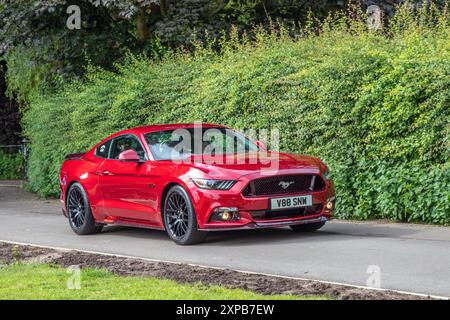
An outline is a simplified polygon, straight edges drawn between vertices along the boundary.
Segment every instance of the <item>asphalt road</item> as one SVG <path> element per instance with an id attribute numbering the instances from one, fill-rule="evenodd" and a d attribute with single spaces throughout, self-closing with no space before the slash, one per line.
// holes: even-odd
<path id="1" fill-rule="evenodd" d="M 450 228 L 440 227 L 369 222 L 363 223 L 332 221 L 315 234 L 298 234 L 291 232 L 289 228 L 214 233 L 209 236 L 206 243 L 194 246 L 181 247 L 175 244 L 161 231 L 115 227 L 107 227 L 101 234 L 89 236 L 76 236 L 61 213 L 58 200 L 39 200 L 33 195 L 14 187 L 2 187 L 0 181 L 0 240 L 85 250 L 196 264 L 328 281 L 365 286 L 369 277 L 374 285 L 380 280 L 381 288 L 429 294 L 450 297 Z M 375 272 L 370 278 L 369 269 Z"/>

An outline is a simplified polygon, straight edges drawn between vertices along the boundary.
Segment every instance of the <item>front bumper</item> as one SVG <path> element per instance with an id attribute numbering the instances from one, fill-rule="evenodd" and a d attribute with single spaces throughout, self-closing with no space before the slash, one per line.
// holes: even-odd
<path id="1" fill-rule="evenodd" d="M 305 224 L 323 222 L 330 220 L 323 215 L 316 218 L 300 219 L 292 219 L 280 221 L 260 222 L 252 222 L 245 225 L 242 225 L 230 227 L 224 227 L 206 228 L 200 230 L 204 231 L 228 231 L 235 230 L 256 229 L 271 228 L 288 226 L 292 225 Z"/>
<path id="2" fill-rule="evenodd" d="M 255 218 L 254 213 L 260 211 L 270 211 L 270 198 L 294 196 L 303 194 L 296 194 L 276 195 L 260 197 L 244 197 L 241 192 L 247 183 L 247 181 L 239 181 L 231 190 L 225 191 L 200 189 L 193 185 L 188 185 L 195 211 L 197 215 L 198 229 L 205 231 L 214 231 L 248 229 L 268 228 L 327 221 L 333 218 L 333 210 L 327 210 L 325 206 L 328 200 L 335 198 L 335 193 L 332 181 L 328 182 L 325 189 L 321 191 L 306 193 L 312 195 L 313 205 L 322 204 L 322 210 L 306 214 L 301 214 L 291 217 L 263 219 L 265 218 Z M 240 219 L 233 221 L 211 221 L 211 217 L 214 211 L 217 207 L 236 207 L 239 211 Z"/>

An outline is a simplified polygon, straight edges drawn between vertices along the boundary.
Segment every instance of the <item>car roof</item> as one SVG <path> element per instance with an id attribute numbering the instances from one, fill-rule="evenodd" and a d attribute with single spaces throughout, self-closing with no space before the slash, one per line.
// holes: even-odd
<path id="1" fill-rule="evenodd" d="M 138 135 L 153 132 L 169 130 L 173 130 L 181 128 L 191 128 L 196 125 L 200 125 L 204 128 L 209 128 L 213 127 L 218 128 L 228 128 L 227 126 L 215 124 L 206 123 L 202 123 L 198 122 L 199 123 L 188 123 L 166 124 L 150 125 L 137 127 L 119 131 L 110 135 L 102 140 L 92 148 L 94 149 L 108 140 L 122 135 L 131 134 Z"/>
<path id="2" fill-rule="evenodd" d="M 93 147 L 89 152 L 94 152 L 97 147 L 109 140 L 122 135 L 131 134 L 138 135 L 152 132 L 168 130 L 173 130 L 181 128 L 191 128 L 196 125 L 200 125 L 205 128 L 217 127 L 220 128 L 228 128 L 227 126 L 215 124 L 196 122 L 198 123 L 188 123 L 166 124 L 150 125 L 137 127 L 124 130 L 114 133 L 107 137 L 102 140 Z"/>
<path id="3" fill-rule="evenodd" d="M 191 128 L 197 125 L 200 125 L 205 128 L 217 127 L 221 127 L 226 128 L 226 126 L 222 125 L 206 123 L 202 123 L 198 122 L 199 123 L 184 123 L 170 124 L 166 124 L 150 125 L 137 127 L 121 131 L 115 134 L 116 135 L 124 134 L 129 133 L 140 133 L 144 134 L 146 133 L 159 131 L 172 130 L 183 128 Z"/>

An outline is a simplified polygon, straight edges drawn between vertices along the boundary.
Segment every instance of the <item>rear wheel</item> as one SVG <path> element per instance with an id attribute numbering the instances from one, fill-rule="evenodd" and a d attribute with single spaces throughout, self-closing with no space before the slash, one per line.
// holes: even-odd
<path id="1" fill-rule="evenodd" d="M 325 221 L 321 221 L 321 222 L 312 223 L 304 224 L 291 225 L 290 228 L 295 232 L 313 232 L 319 229 L 325 225 Z"/>
<path id="2" fill-rule="evenodd" d="M 189 245 L 198 243 L 203 241 L 207 235 L 207 232 L 198 231 L 196 215 L 191 201 L 185 190 L 180 186 L 173 186 L 168 192 L 165 199 L 164 204 L 163 219 L 166 230 L 170 238 L 176 243 L 180 245 Z"/>
<path id="3" fill-rule="evenodd" d="M 83 188 L 79 183 L 74 183 L 70 188 L 67 195 L 67 210 L 68 218 L 70 226 L 75 233 L 79 235 L 84 235 L 98 233 L 102 231 L 103 225 L 96 224 L 94 219 L 86 193 Z"/>

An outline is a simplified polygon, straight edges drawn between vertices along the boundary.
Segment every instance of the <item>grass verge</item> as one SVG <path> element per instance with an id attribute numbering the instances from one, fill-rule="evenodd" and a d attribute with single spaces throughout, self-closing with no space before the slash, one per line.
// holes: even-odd
<path id="1" fill-rule="evenodd" d="M 309 300 L 324 299 L 326 297 L 311 297 L 287 295 L 263 295 L 239 289 L 228 289 L 218 286 L 207 286 L 200 284 L 180 284 L 174 281 L 161 279 L 130 276 L 117 276 L 108 271 L 90 268 L 82 268 L 80 274 L 80 289 L 68 289 L 68 282 L 75 284 L 73 272 L 68 272 L 66 268 L 44 264 L 29 264 L 15 263 L 0 268 L 0 299 L 96 299 L 161 299 L 165 300 L 186 299 L 202 300 L 213 299 L 290 299 L 305 299 Z"/>

